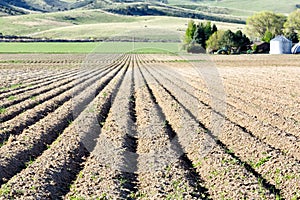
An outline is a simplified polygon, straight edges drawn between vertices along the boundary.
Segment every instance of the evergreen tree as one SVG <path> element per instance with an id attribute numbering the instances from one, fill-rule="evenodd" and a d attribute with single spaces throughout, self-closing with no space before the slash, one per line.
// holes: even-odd
<path id="1" fill-rule="evenodd" d="M 220 43 L 223 47 L 230 48 L 236 46 L 236 42 L 235 38 L 236 38 L 235 34 L 230 30 L 226 30 L 228 31 L 225 31 L 223 36 L 220 41 Z"/>
<path id="2" fill-rule="evenodd" d="M 204 24 L 205 23 L 200 23 L 197 25 L 193 22 L 195 21 L 189 21 L 187 30 L 186 31 L 184 41 L 185 47 L 188 49 L 186 50 L 193 49 L 193 46 L 195 46 L 197 50 L 197 52 L 199 48 L 206 49 L 206 43 L 209 38 L 216 32 L 217 32 L 217 27 L 214 23 L 213 26 L 209 21 Z"/>
<path id="3" fill-rule="evenodd" d="M 212 35 L 212 31 L 211 22 L 207 22 L 205 26 L 204 26 L 205 40 L 205 41 L 209 39 L 208 38 Z"/>
<path id="4" fill-rule="evenodd" d="M 239 53 L 240 53 L 242 47 L 246 45 L 250 44 L 250 39 L 244 34 L 243 34 L 241 30 L 238 30 L 235 34 L 234 38 L 235 44 L 235 45 L 237 48 L 236 52 Z"/>
<path id="5" fill-rule="evenodd" d="M 217 30 L 219 31 L 214 32 L 210 38 L 206 41 L 207 47 L 207 51 L 216 51 L 221 48 L 223 47 L 221 43 L 220 42 L 222 37 L 223 39 L 223 36 L 225 32 L 226 31 L 221 30 Z"/>
<path id="6" fill-rule="evenodd" d="M 211 22 L 206 22 L 205 24 L 203 23 L 199 23 L 196 28 L 194 36 L 193 41 L 194 42 L 201 45 L 205 50 L 206 47 L 206 42 L 210 37 L 213 33 L 217 31 L 217 28 L 215 24 L 212 27 Z"/>
<path id="7" fill-rule="evenodd" d="M 201 23 L 199 24 L 198 24 L 196 29 L 195 32 L 194 36 L 193 41 L 194 42 L 201 45 L 204 49 L 205 47 L 206 38 L 205 35 L 205 31 L 204 27 L 202 23 Z"/>
<path id="8" fill-rule="evenodd" d="M 217 26 L 214 24 L 213 23 L 212 30 L 212 34 L 218 31 Z"/>

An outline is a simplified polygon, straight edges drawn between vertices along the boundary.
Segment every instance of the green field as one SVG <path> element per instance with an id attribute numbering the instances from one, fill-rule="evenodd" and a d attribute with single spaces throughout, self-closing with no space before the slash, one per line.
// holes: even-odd
<path id="1" fill-rule="evenodd" d="M 40 43 L 36 42 L 37 43 L 0 43 L 0 53 L 60 53 L 120 53 L 132 53 L 130 52 L 139 53 L 176 53 L 180 51 L 180 43 L 157 43 L 135 42 L 99 42 L 91 43 L 93 42 L 85 43 L 73 43 L 69 42 L 65 43 L 48 43 L 44 42 Z"/>

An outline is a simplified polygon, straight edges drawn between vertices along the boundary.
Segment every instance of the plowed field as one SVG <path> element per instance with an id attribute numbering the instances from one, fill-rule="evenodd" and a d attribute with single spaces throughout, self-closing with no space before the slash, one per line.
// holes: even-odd
<path id="1" fill-rule="evenodd" d="M 0 60 L 0 199 L 295 199 L 300 199 L 300 58 L 296 56 L 249 55 L 245 56 L 185 56 L 138 54 L 42 55 L 3 55 Z"/>

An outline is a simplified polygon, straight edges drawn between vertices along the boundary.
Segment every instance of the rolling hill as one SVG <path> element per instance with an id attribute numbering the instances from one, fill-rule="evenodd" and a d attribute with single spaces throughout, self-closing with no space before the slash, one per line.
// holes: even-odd
<path id="1" fill-rule="evenodd" d="M 274 2 L 273 0 L 251 0 L 253 1 L 245 0 L 4 0 L 0 2 L 0 12 L 4 15 L 12 15 L 23 14 L 33 12 L 53 12 L 77 9 L 107 9 L 113 12 L 120 12 L 120 10 L 129 9 L 128 14 L 165 15 L 179 15 L 174 10 L 195 14 L 195 11 L 215 15 L 219 14 L 240 17 L 248 16 L 258 11 L 265 10 L 269 10 L 282 13 L 289 13 L 298 7 L 300 7 L 300 2 L 297 0 L 283 0 Z M 156 7 L 150 11 L 138 12 L 139 6 L 145 4 Z M 126 14 L 123 10 L 122 14 Z M 169 9 L 169 12 L 165 11 Z M 136 9 L 135 12 L 132 10 Z"/>
<path id="2" fill-rule="evenodd" d="M 258 11 L 267 10 L 283 13 L 289 13 L 299 7 L 299 0 L 283 0 L 275 2 L 268 0 L 261 1 L 257 0 L 250 1 L 246 0 L 2 0 L 0 3 L 0 22 L 1 26 L 0 33 L 7 35 L 25 36 L 43 38 L 76 39 L 105 39 L 110 38 L 126 40 L 134 37 L 137 39 L 152 40 L 177 41 L 183 36 L 188 20 L 192 18 L 196 20 L 210 20 L 217 24 L 220 28 L 236 30 L 242 30 L 247 17 Z"/>
<path id="3" fill-rule="evenodd" d="M 77 10 L 58 12 L 49 13 L 12 16 L 0 17 L 1 31 L 4 35 L 11 35 L 26 36 L 38 38 L 80 39 L 92 39 L 105 40 L 109 39 L 120 40 L 132 40 L 133 38 L 137 40 L 174 41 L 178 41 L 182 38 L 189 18 L 184 18 L 165 16 L 125 16 L 106 12 L 100 9 L 93 9 L 91 10 Z M 215 22 L 219 28 L 238 30 L 239 29 L 243 29 L 244 25 L 220 22 Z"/>
<path id="4" fill-rule="evenodd" d="M 241 16 L 247 16 L 251 15 L 256 12 L 267 10 L 279 13 L 287 14 L 300 7 L 300 3 L 299 0 L 282 0 L 278 1 L 268 0 L 214 0 L 168 0 L 169 5 L 181 7 L 187 7 L 200 10 L 204 9 L 209 12 L 216 13 L 221 13 L 230 15 Z"/>
<path id="5" fill-rule="evenodd" d="M 204 10 L 199 10 L 170 5 L 160 2 L 155 0 L 149 1 L 120 1 L 86 0 L 67 0 L 63 1 L 57 0 L 7 0 L 7 2 L 0 3 L 0 11 L 2 11 L 2 15 L 9 15 L 28 14 L 32 12 L 38 12 L 45 13 L 63 11 L 81 9 L 102 9 L 109 12 L 119 14 L 125 15 L 150 16 L 148 15 L 157 16 L 169 16 L 189 18 L 212 20 L 219 21 L 237 23 L 244 23 L 244 21 L 241 17 L 225 15 L 221 13 L 209 13 Z"/>

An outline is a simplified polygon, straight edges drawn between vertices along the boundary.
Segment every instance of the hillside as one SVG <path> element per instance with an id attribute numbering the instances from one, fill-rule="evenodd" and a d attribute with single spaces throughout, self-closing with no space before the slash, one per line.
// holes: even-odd
<path id="1" fill-rule="evenodd" d="M 31 11 L 48 12 L 52 12 L 72 9 L 81 8 L 93 2 L 93 0 L 61 0 L 12 0 L 7 0 L 5 1 L 1 1 L 0 4 L 1 7 L 6 9 L 7 11 L 11 9 L 11 10 L 26 9 L 28 13 L 29 12 Z"/>
<path id="2" fill-rule="evenodd" d="M 4 35 L 18 35 L 42 38 L 78 39 L 112 39 L 133 40 L 131 39 L 140 40 L 178 41 L 182 38 L 189 18 L 182 18 L 166 16 L 126 16 L 109 13 L 99 9 L 95 9 L 91 10 L 78 10 L 50 13 L 2 17 L 0 19 L 0 24 L 2 24 L 1 31 Z M 226 29 L 230 28 L 234 30 L 243 29 L 244 25 L 240 24 L 236 24 L 219 22 L 215 22 L 218 27 Z"/>
<path id="3" fill-rule="evenodd" d="M 2 12 L 2 16 L 13 15 L 17 15 L 28 14 L 34 12 L 38 12 L 45 13 L 63 11 L 81 9 L 101 9 L 112 13 L 125 15 L 144 16 L 170 16 L 187 18 L 202 19 L 226 22 L 237 23 L 244 23 L 243 19 L 237 16 L 233 16 L 225 15 L 221 13 L 209 13 L 203 10 L 199 10 L 170 5 L 161 2 L 162 1 L 151 0 L 153 1 L 113 1 L 105 0 L 107 1 L 99 0 L 66 0 L 62 1 L 58 0 L 10 0 L 7 2 L 0 2 L 0 12 Z"/>
<path id="4" fill-rule="evenodd" d="M 113 38 L 125 40 L 131 39 L 134 37 L 138 40 L 144 40 L 177 41 L 181 39 L 189 19 L 213 21 L 221 28 L 236 30 L 241 30 L 244 26 L 246 18 L 255 12 L 265 10 L 270 10 L 282 13 L 289 13 L 298 7 L 299 0 L 283 0 L 275 2 L 268 0 L 261 1 L 255 0 L 251 1 L 245 0 L 141 0 L 5 0 L 0 2 L 0 20 L 1 28 L 0 33 L 7 35 L 28 36 L 30 37 L 64 39 L 101 39 Z"/>
<path id="5" fill-rule="evenodd" d="M 223 19 L 229 23 L 228 19 L 232 19 L 236 22 L 243 20 L 248 16 L 253 14 L 255 12 L 265 10 L 269 10 L 282 13 L 289 13 L 300 6 L 299 0 L 283 0 L 279 1 L 265 0 L 264 1 L 256 0 L 251 1 L 247 0 L 5 0 L 0 2 L 0 15 L 16 15 L 34 12 L 53 12 L 80 9 L 102 9 L 121 14 L 132 15 L 162 15 L 182 17 L 192 17 L 200 19 L 204 18 L 206 19 L 210 16 L 216 17 L 218 21 Z"/>
<path id="6" fill-rule="evenodd" d="M 191 9 L 201 10 L 205 10 L 212 13 L 221 13 L 229 15 L 240 16 L 247 16 L 251 15 L 255 12 L 257 12 L 265 10 L 274 11 L 274 12 L 287 14 L 300 7 L 300 3 L 299 0 L 282 0 L 278 1 L 268 0 L 229 0 L 168 0 L 168 4 L 171 5 L 181 7 L 187 7 Z"/>

